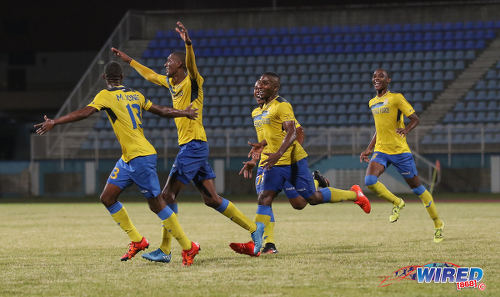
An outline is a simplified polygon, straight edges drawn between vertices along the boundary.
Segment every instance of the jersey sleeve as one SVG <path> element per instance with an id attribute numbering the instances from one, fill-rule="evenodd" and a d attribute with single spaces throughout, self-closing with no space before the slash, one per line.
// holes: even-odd
<path id="1" fill-rule="evenodd" d="M 295 118 L 293 110 L 291 104 L 287 102 L 283 102 L 278 105 L 277 112 L 278 119 L 281 123 L 289 121 L 296 121 Z"/>
<path id="2" fill-rule="evenodd" d="M 155 72 L 151 69 L 141 64 L 135 60 L 130 61 L 130 66 L 134 68 L 137 72 L 147 80 L 158 85 L 165 85 L 167 79 L 165 75 L 162 75 Z"/>
<path id="3" fill-rule="evenodd" d="M 93 107 L 100 111 L 102 109 L 108 107 L 108 103 L 106 99 L 106 97 L 104 91 L 101 91 L 95 96 L 91 103 L 90 102 L 87 106 Z"/>
<path id="4" fill-rule="evenodd" d="M 148 99 L 147 99 L 141 94 L 142 109 L 147 110 L 149 110 L 153 103 Z"/>
<path id="5" fill-rule="evenodd" d="M 409 103 L 404 97 L 401 93 L 397 98 L 398 102 L 398 109 L 402 111 L 403 114 L 407 117 L 408 117 L 415 112 L 413 108 Z"/>
<path id="6" fill-rule="evenodd" d="M 195 56 L 194 51 L 192 45 L 185 44 L 186 52 L 186 67 L 188 71 L 189 76 L 191 79 L 195 79 L 200 85 L 203 80 L 203 79 L 198 71 L 195 60 Z"/>

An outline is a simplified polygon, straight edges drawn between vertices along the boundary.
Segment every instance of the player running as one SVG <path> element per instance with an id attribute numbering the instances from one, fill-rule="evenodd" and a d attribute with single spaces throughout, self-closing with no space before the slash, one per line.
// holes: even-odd
<path id="1" fill-rule="evenodd" d="M 400 211 L 405 207 L 405 201 L 392 193 L 377 179 L 392 163 L 414 192 L 422 201 L 429 215 L 434 222 L 434 242 L 438 243 L 443 240 L 443 233 L 444 223 L 439 217 L 432 195 L 420 182 L 414 160 L 406 140 L 406 135 L 419 124 L 419 118 L 412 107 L 407 101 L 402 94 L 390 92 L 388 88 L 391 79 L 387 71 L 383 69 L 377 69 L 373 74 L 372 83 L 378 95 L 368 102 L 375 121 L 376 131 L 369 145 L 360 155 L 360 162 L 369 162 L 365 178 L 365 183 L 368 188 L 382 198 L 393 203 L 392 213 L 389 218 L 390 223 L 396 222 L 400 215 Z M 408 126 L 404 126 L 404 115 L 410 119 Z M 369 156 L 373 153 L 370 161 Z"/>
<path id="2" fill-rule="evenodd" d="M 260 80 L 257 80 L 254 87 L 254 97 L 256 100 L 258 105 L 252 112 L 252 117 L 254 121 L 254 126 L 256 130 L 258 143 L 249 143 L 252 148 L 248 155 L 251 160 L 243 162 L 243 166 L 239 173 L 241 175 L 243 174 L 244 178 L 252 178 L 252 169 L 257 166 L 257 161 L 264 161 L 268 156 L 261 153 L 266 143 L 263 139 L 262 130 L 262 126 L 257 124 L 262 114 L 262 108 L 265 102 L 257 94 L 259 88 Z M 275 222 L 274 213 L 271 207 L 271 216 L 270 223 L 264 228 L 264 246 L 261 252 L 263 254 L 273 254 L 278 253 L 275 243 L 274 236 L 274 228 Z M 302 209 L 307 205 L 307 201 L 299 195 L 295 188 L 289 182 L 285 182 L 283 190 L 291 205 L 296 209 Z M 329 186 L 329 181 L 316 170 L 313 173 L 315 186 L 323 188 Z M 257 195 L 261 193 L 263 166 L 258 166 L 255 181 Z M 297 138 L 298 143 L 302 145 L 305 137 L 303 128 L 297 120 L 296 124 Z"/>
<path id="3" fill-rule="evenodd" d="M 284 187 L 286 182 L 290 183 L 296 190 L 303 200 L 302 209 L 308 203 L 312 205 L 340 202 L 348 200 L 358 204 L 368 214 L 371 209 L 370 202 L 364 195 L 358 185 L 353 185 L 350 190 L 342 190 L 331 187 L 326 187 L 316 191 L 313 178 L 309 170 L 307 162 L 307 154 L 296 138 L 296 121 L 291 104 L 279 95 L 280 81 L 279 76 L 272 72 L 266 72 L 260 77 L 255 94 L 265 102 L 259 115 L 254 114 L 254 124 L 257 130 L 261 129 L 262 137 L 266 144 L 262 152 L 267 158 L 259 163 L 263 168 L 262 178 L 258 182 L 261 188 L 258 198 L 258 206 L 255 221 L 268 226 L 273 216 L 271 206 L 273 200 Z M 238 253 L 247 254 L 253 256 L 260 254 L 258 247 L 250 243 L 232 243 L 230 247 Z"/>
<path id="4" fill-rule="evenodd" d="M 44 115 L 45 122 L 34 125 L 37 134 L 42 135 L 51 130 L 54 126 L 82 120 L 96 112 L 102 110 L 106 111 L 109 120 L 122 149 L 122 156 L 117 162 L 109 177 L 102 193 L 100 199 L 116 222 L 129 237 L 131 241 L 128 251 L 121 257 L 122 262 L 133 258 L 138 252 L 150 247 L 147 239 L 140 234 L 132 222 L 125 208 L 118 200 L 120 193 L 133 183 L 137 185 L 148 202 L 150 208 L 162 221 L 162 229 L 176 238 L 182 248 L 182 264 L 189 267 L 200 250 L 200 245 L 193 241 L 189 240 L 180 225 L 176 215 L 166 204 L 165 200 L 160 196 L 161 190 L 156 170 L 157 154 L 154 148 L 143 134 L 142 121 L 142 111 L 146 110 L 162 117 L 184 117 L 189 121 L 197 119 L 197 109 L 191 109 L 191 105 L 187 105 L 184 110 L 179 110 L 154 104 L 139 92 L 122 85 L 123 75 L 121 66 L 115 62 L 111 62 L 106 65 L 103 77 L 107 83 L 107 88 L 99 92 L 88 106 L 55 119 L 51 119 Z"/>
<path id="5" fill-rule="evenodd" d="M 178 142 L 180 149 L 165 186 L 162 192 L 162 197 L 170 204 L 174 203 L 182 188 L 193 181 L 203 198 L 206 205 L 213 208 L 243 228 L 249 231 L 256 246 L 261 247 L 264 224 L 253 222 L 248 218 L 230 201 L 218 195 L 214 184 L 215 174 L 208 161 L 209 149 L 205 132 L 202 122 L 204 96 L 203 91 L 204 80 L 197 68 L 192 43 L 187 30 L 181 22 L 177 22 L 176 30 L 185 43 L 185 52 L 172 52 L 165 63 L 166 75 L 159 74 L 137 62 L 120 50 L 112 48 L 113 52 L 124 61 L 128 63 L 142 76 L 149 81 L 169 89 L 172 99 L 174 108 L 182 109 L 191 104 L 199 110 L 200 116 L 195 120 L 175 119 L 178 135 Z M 170 245 L 171 235 L 165 232 L 160 249 L 142 256 L 148 260 L 160 262 L 170 262 L 171 249 Z"/>

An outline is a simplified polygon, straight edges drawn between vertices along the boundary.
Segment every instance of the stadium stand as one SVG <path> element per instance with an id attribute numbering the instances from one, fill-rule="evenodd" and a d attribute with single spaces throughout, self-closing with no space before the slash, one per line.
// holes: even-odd
<path id="1" fill-rule="evenodd" d="M 402 92 L 419 113 L 423 112 L 441 91 L 464 70 L 496 35 L 500 22 L 490 21 L 471 22 L 427 23 L 370 25 L 276 28 L 201 29 L 190 31 L 194 42 L 198 66 L 205 79 L 205 110 L 203 115 L 209 138 L 216 137 L 211 143 L 211 147 L 222 147 L 226 145 L 222 135 L 211 135 L 213 129 L 232 129 L 241 128 L 245 135 L 252 136 L 251 119 L 252 87 L 259 74 L 265 71 L 275 71 L 281 75 L 282 83 L 281 95 L 293 103 L 297 119 L 307 127 L 320 128 L 326 124 L 338 127 L 351 126 L 368 127 L 373 125 L 367 105 L 368 100 L 373 97 L 371 82 L 371 72 L 378 67 L 389 69 L 392 73 L 392 90 Z M 443 120 L 444 125 L 455 124 L 464 120 L 471 126 L 475 124 L 498 122 L 500 117 L 497 101 L 500 72 L 500 68 L 491 70 Z M 142 53 L 141 62 L 159 73 L 163 72 L 164 58 L 174 49 L 183 48 L 182 42 L 173 31 L 158 31 L 155 38 L 150 41 L 146 50 Z M 135 72 L 131 72 L 124 83 L 143 92 L 148 98 L 161 104 L 168 104 L 169 99 L 165 89 L 156 86 L 144 80 Z M 166 144 L 175 146 L 175 137 L 174 121 L 158 119 L 146 112 L 143 119 L 148 129 L 167 129 L 168 138 Z M 477 133 L 471 130 L 469 134 L 458 134 L 453 141 L 458 143 L 478 141 Z M 440 125 L 422 140 L 424 144 L 442 141 Z M 107 128 L 107 120 L 104 114 L 102 119 L 96 123 L 94 130 Z M 245 146 L 247 142 L 237 138 L 232 140 L 231 146 Z M 164 136 L 146 131 L 158 144 Z M 82 147 L 90 147 L 93 139 L 89 138 Z M 495 130 L 488 142 L 497 139 Z"/>

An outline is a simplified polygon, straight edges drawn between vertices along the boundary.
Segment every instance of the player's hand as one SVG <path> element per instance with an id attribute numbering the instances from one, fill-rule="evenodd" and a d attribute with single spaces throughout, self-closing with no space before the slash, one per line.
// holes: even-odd
<path id="1" fill-rule="evenodd" d="M 400 135 L 402 137 L 407 137 L 405 136 L 409 133 L 408 132 L 406 129 L 402 128 L 397 128 L 396 131 L 396 133 Z"/>
<path id="2" fill-rule="evenodd" d="M 243 162 L 243 166 L 239 173 L 239 175 L 242 175 L 243 173 L 244 178 L 250 179 L 251 177 L 252 179 L 252 171 L 256 164 L 255 160 L 251 160 L 249 161 Z"/>
<path id="3" fill-rule="evenodd" d="M 269 157 L 266 160 L 262 161 L 262 164 L 264 164 L 264 169 L 269 169 L 277 163 L 282 156 L 282 154 L 278 152 L 274 153 L 263 153 Z"/>
<path id="4" fill-rule="evenodd" d="M 253 143 L 249 141 L 248 140 L 248 144 L 252 147 L 247 157 L 249 158 L 256 159 L 260 159 L 260 156 L 263 150 L 264 146 L 262 143 Z"/>
<path id="5" fill-rule="evenodd" d="M 371 155 L 372 151 L 368 149 L 367 149 L 361 153 L 360 156 L 360 163 L 364 162 L 363 161 L 368 163 L 370 160 L 369 156 Z"/>
<path id="6" fill-rule="evenodd" d="M 44 117 L 45 121 L 34 125 L 34 128 L 37 128 L 36 132 L 38 135 L 42 135 L 46 133 L 52 129 L 55 125 L 55 123 L 53 119 L 49 119 L 45 114 Z"/>
<path id="7" fill-rule="evenodd" d="M 193 109 L 192 107 L 193 103 L 191 103 L 184 111 L 186 115 L 186 117 L 192 120 L 196 119 L 198 116 L 198 112 L 197 114 L 198 109 Z"/>
<path id="8" fill-rule="evenodd" d="M 191 40 L 188 34 L 188 32 L 184 25 L 179 21 L 177 22 L 177 26 L 175 30 L 177 31 L 183 41 L 188 44 L 191 44 Z"/>
<path id="9" fill-rule="evenodd" d="M 126 54 L 124 52 L 117 49 L 113 47 L 112 46 L 111 50 L 117 57 L 121 58 L 124 62 L 129 63 L 132 61 L 132 58 Z"/>

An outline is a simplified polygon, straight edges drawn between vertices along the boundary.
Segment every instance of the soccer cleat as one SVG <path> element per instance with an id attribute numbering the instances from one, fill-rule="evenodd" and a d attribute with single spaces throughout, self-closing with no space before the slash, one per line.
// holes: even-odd
<path id="1" fill-rule="evenodd" d="M 357 197 L 354 203 L 360 206 L 361 209 L 366 213 L 370 213 L 371 211 L 371 206 L 370 202 L 366 196 L 364 194 L 361 189 L 359 185 L 354 185 L 351 187 L 351 191 L 353 191 L 356 193 Z"/>
<path id="2" fill-rule="evenodd" d="M 189 266 L 193 263 L 194 259 L 194 257 L 198 254 L 201 249 L 199 243 L 192 241 L 191 248 L 190 250 L 183 250 L 182 253 L 182 265 L 185 266 Z"/>
<path id="3" fill-rule="evenodd" d="M 261 253 L 264 254 L 274 254 L 278 253 L 278 249 L 277 251 L 275 244 L 269 242 L 265 244 L 264 248 L 263 248 Z"/>
<path id="4" fill-rule="evenodd" d="M 246 243 L 232 243 L 229 245 L 235 252 L 241 254 L 245 254 L 253 257 L 257 257 L 260 255 L 260 251 L 258 254 L 254 254 L 254 249 L 255 245 L 253 241 L 250 241 Z"/>
<path id="5" fill-rule="evenodd" d="M 313 173 L 313 177 L 317 182 L 318 180 L 318 186 L 322 188 L 324 188 L 330 186 L 330 182 L 329 181 L 325 176 L 321 175 L 319 170 L 315 170 Z"/>
<path id="6" fill-rule="evenodd" d="M 254 252 L 253 250 L 254 255 L 255 255 L 259 254 L 262 247 L 262 242 L 264 230 L 265 227 L 263 223 L 259 222 L 257 222 L 256 225 L 257 225 L 257 229 L 252 233 L 251 232 L 251 237 L 254 243 Z"/>
<path id="7" fill-rule="evenodd" d="M 150 261 L 156 262 L 160 262 L 169 263 L 171 260 L 171 251 L 169 254 L 165 254 L 159 247 L 158 249 L 152 252 L 143 254 L 142 257 L 143 258 Z"/>
<path id="8" fill-rule="evenodd" d="M 132 242 L 129 244 L 129 248 L 127 253 L 126 253 L 121 257 L 121 261 L 126 261 L 134 257 L 138 252 L 146 249 L 149 247 L 149 243 L 145 237 L 144 236 L 140 242 Z"/>
<path id="9" fill-rule="evenodd" d="M 400 198 L 401 202 L 400 201 L 399 205 L 394 205 L 392 210 L 392 214 L 389 218 L 389 221 L 392 223 L 396 222 L 398 219 L 400 215 L 400 211 L 405 207 L 405 203 L 403 199 Z"/>
<path id="10" fill-rule="evenodd" d="M 442 242 L 444 238 L 443 233 L 444 226 L 444 222 L 443 221 L 441 227 L 437 228 L 435 228 L 434 237 L 434 242 L 437 243 Z"/>

